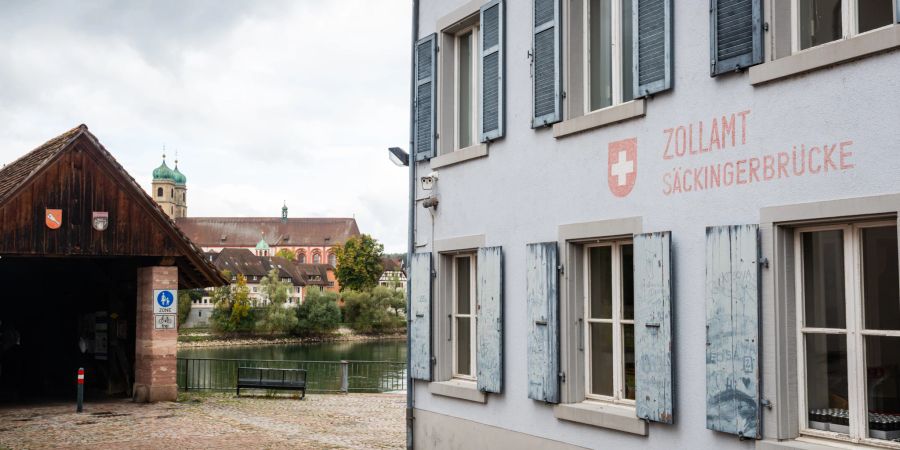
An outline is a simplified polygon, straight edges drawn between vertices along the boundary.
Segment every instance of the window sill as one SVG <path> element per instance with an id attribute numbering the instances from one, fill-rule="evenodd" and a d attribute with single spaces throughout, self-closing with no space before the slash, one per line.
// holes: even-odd
<path id="1" fill-rule="evenodd" d="M 488 144 L 482 143 L 467 147 L 445 154 L 432 158 L 430 165 L 431 169 L 436 169 L 453 165 L 466 161 L 488 156 Z"/>
<path id="2" fill-rule="evenodd" d="M 558 419 L 581 423 L 603 428 L 611 429 L 643 436 L 648 434 L 647 422 L 636 417 L 634 408 L 624 406 L 603 404 L 598 402 L 583 402 L 571 404 L 560 404 L 554 407 L 554 416 Z"/>
<path id="3" fill-rule="evenodd" d="M 438 395 L 460 399 L 480 403 L 486 403 L 486 395 L 482 392 L 478 391 L 476 382 L 472 381 L 456 380 L 449 380 L 451 381 L 435 382 L 429 383 L 429 391 L 434 395 Z"/>
<path id="4" fill-rule="evenodd" d="M 815 70 L 837 64 L 848 62 L 866 56 L 900 47 L 900 25 L 893 25 L 885 28 L 811 48 L 795 54 L 754 66 L 750 68 L 750 81 L 753 86 Z"/>
<path id="5" fill-rule="evenodd" d="M 564 121 L 553 125 L 553 134 L 555 138 L 560 138 L 585 131 L 645 115 L 645 103 L 644 99 L 637 99 L 628 102 L 591 112 L 582 116 L 570 119 Z"/>
<path id="6" fill-rule="evenodd" d="M 818 439 L 803 437 L 799 437 L 801 438 L 781 441 L 769 440 L 757 440 L 755 447 L 758 450 L 833 450 L 856 449 L 876 449 L 880 447 L 867 446 L 860 444 L 854 444 L 849 442 L 831 441 L 825 441 Z"/>

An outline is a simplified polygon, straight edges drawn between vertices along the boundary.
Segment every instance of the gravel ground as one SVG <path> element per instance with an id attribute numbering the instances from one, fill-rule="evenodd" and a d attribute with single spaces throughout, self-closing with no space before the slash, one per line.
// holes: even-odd
<path id="1" fill-rule="evenodd" d="M 101 403 L 87 403 L 83 414 L 74 413 L 74 403 L 19 406 L 0 406 L 0 448 L 19 449 L 57 448 L 78 449 L 194 449 L 205 448 L 228 449 L 276 449 L 289 448 L 320 449 L 373 449 L 402 448 L 405 444 L 404 415 L 405 395 L 398 394 L 307 395 L 305 400 L 290 398 L 290 394 L 280 394 L 276 399 L 264 396 L 238 398 L 231 394 L 191 394 L 182 394 L 177 403 L 136 404 L 126 400 L 108 400 Z"/>

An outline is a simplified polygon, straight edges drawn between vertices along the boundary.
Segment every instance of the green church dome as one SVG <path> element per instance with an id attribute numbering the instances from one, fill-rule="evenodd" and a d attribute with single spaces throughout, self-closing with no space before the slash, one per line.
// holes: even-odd
<path id="1" fill-rule="evenodd" d="M 269 246 L 264 239 L 262 239 L 257 243 L 256 248 L 256 250 L 269 250 Z"/>
<path id="2" fill-rule="evenodd" d="M 174 181 L 176 185 L 182 185 L 180 186 L 186 185 L 186 176 L 178 170 L 177 162 L 176 161 L 176 166 L 172 172 Z"/>
<path id="3" fill-rule="evenodd" d="M 160 166 L 153 170 L 153 180 L 156 181 L 166 181 L 164 180 L 175 181 L 175 173 L 167 165 L 164 159 Z"/>

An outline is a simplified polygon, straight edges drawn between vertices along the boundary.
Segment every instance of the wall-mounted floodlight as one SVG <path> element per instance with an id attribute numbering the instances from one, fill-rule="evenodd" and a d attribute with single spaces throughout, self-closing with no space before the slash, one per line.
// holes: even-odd
<path id="1" fill-rule="evenodd" d="M 409 155 L 405 151 L 398 147 L 390 147 L 389 150 L 389 156 L 391 161 L 395 164 L 400 167 L 409 165 Z"/>

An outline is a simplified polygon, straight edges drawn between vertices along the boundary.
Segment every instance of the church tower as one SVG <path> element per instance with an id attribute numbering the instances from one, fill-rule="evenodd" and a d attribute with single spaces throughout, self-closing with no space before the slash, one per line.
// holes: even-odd
<path id="1" fill-rule="evenodd" d="M 174 219 L 186 216 L 187 207 L 186 202 L 186 178 L 178 169 L 176 160 L 174 170 L 170 169 L 165 161 L 165 154 L 163 154 L 163 163 L 153 171 L 152 175 L 153 179 L 152 183 L 151 196 L 170 218 Z"/>

